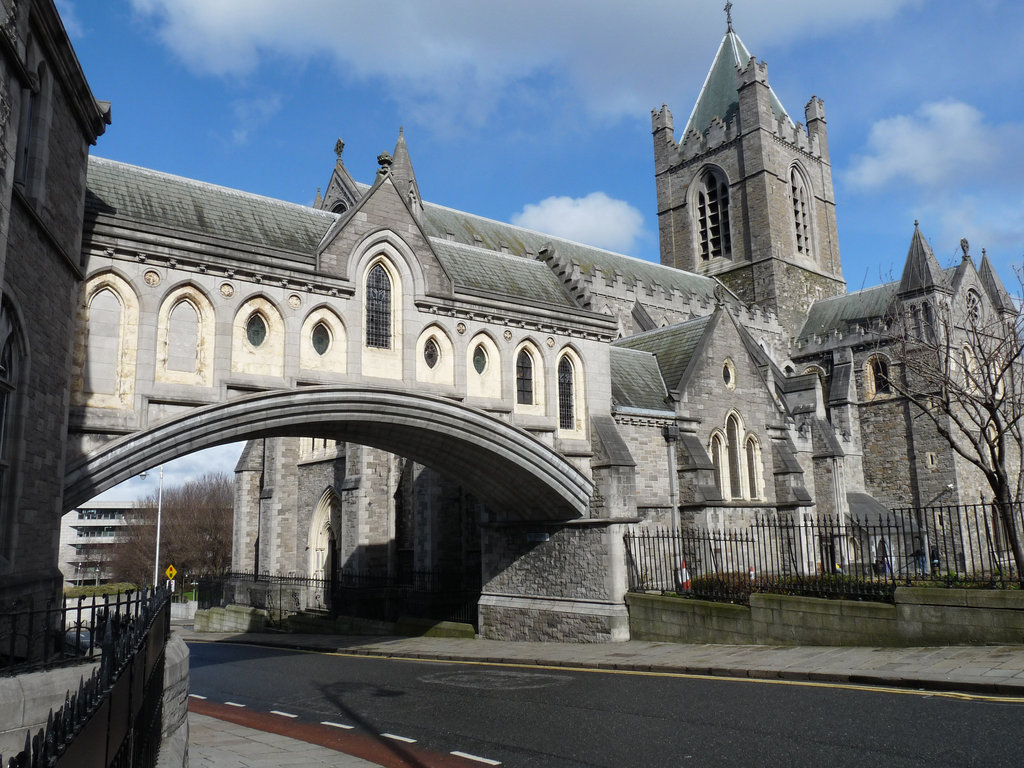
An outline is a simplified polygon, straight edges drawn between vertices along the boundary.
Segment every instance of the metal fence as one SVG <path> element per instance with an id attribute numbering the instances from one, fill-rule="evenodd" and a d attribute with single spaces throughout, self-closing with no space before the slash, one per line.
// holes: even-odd
<path id="1" fill-rule="evenodd" d="M 7 762 L 7 768 L 78 768 L 82 766 L 101 768 L 151 768 L 156 765 L 160 745 L 165 648 L 170 631 L 170 604 L 167 593 L 160 588 L 107 604 L 101 619 L 90 625 L 99 636 L 100 660 L 88 680 L 82 681 L 76 692 L 68 691 L 63 706 L 50 714 L 45 726 L 34 735 L 27 730 L 24 750 Z"/>
<path id="2" fill-rule="evenodd" d="M 13 675 L 34 669 L 47 668 L 87 660 L 98 654 L 100 642 L 107 620 L 122 621 L 128 616 L 137 615 L 141 609 L 142 597 L 140 592 L 127 591 L 123 593 L 93 597 L 50 599 L 43 603 L 31 600 L 14 601 L 0 609 L 0 675 Z"/>
<path id="3" fill-rule="evenodd" d="M 843 518 L 791 519 L 764 516 L 745 527 L 728 530 L 641 530 L 625 536 L 630 591 L 692 594 L 705 599 L 746 603 L 752 591 L 892 601 L 897 585 L 923 583 L 951 586 L 983 586 L 1002 588 L 1019 583 L 1005 523 L 998 518 L 992 505 L 973 505 L 894 510 L 890 515 L 869 519 Z M 1017 531 L 1024 530 L 1024 515 L 1019 504 L 1011 511 Z"/>
<path id="4" fill-rule="evenodd" d="M 479 579 L 465 573 L 434 570 L 402 570 L 396 574 L 384 571 L 343 569 L 332 578 L 245 572 L 230 572 L 219 582 L 204 582 L 200 587 L 200 608 L 212 607 L 212 597 L 219 597 L 221 605 L 232 603 L 269 610 L 272 620 L 282 620 L 289 615 L 308 611 L 393 622 L 402 617 L 411 617 L 463 622 L 477 626 L 477 605 L 481 591 Z"/>

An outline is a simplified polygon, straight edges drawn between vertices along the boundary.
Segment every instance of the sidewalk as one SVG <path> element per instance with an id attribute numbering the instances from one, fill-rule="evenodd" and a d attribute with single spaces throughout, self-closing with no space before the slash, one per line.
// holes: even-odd
<path id="1" fill-rule="evenodd" d="M 789 646 L 689 645 L 644 641 L 598 644 L 580 644 L 557 642 L 525 642 L 417 637 L 379 638 L 305 634 L 259 633 L 195 633 L 189 625 L 174 627 L 186 642 L 239 642 L 306 650 L 390 657 L 621 670 L 857 684 L 1024 697 L 1024 646 L 966 646 L 894 648 Z"/>
<path id="2" fill-rule="evenodd" d="M 262 731 L 193 712 L 189 714 L 189 765 L 193 768 L 278 768 L 285 765 L 291 768 L 374 768 L 377 764 L 335 750 L 276 734 Z"/>

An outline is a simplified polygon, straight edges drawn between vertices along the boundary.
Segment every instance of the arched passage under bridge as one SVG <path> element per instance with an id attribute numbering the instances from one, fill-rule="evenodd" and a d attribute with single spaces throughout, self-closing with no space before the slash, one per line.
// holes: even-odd
<path id="1" fill-rule="evenodd" d="M 69 465 L 65 478 L 64 508 L 71 509 L 144 469 L 207 447 L 252 438 L 282 436 L 326 437 L 371 446 L 401 455 L 455 478 L 481 499 L 496 517 L 507 520 L 562 521 L 586 517 L 594 490 L 592 481 L 565 457 L 530 434 L 490 414 L 444 397 L 395 390 L 325 386 L 254 394 L 198 409 L 114 440 Z"/>

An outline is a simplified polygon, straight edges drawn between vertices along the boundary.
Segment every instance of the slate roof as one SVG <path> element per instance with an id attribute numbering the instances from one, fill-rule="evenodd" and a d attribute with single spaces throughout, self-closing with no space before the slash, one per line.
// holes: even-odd
<path id="1" fill-rule="evenodd" d="M 229 242 L 285 251 L 302 256 L 313 264 L 318 241 L 338 216 L 328 212 L 123 163 L 90 156 L 88 165 L 86 213 L 105 215 L 140 224 L 157 226 Z"/>
<path id="2" fill-rule="evenodd" d="M 639 280 L 648 285 L 659 283 L 668 290 L 677 290 L 686 295 L 694 295 L 700 298 L 713 299 L 716 283 L 714 279 L 613 252 L 431 203 L 424 202 L 423 229 L 432 237 L 447 239 L 448 232 L 452 234 L 455 242 L 473 245 L 499 252 L 504 245 L 512 255 L 534 258 L 545 245 L 552 244 L 557 252 L 578 264 L 584 274 L 596 271 L 599 276 L 611 282 L 619 273 L 629 285 Z"/>
<path id="3" fill-rule="evenodd" d="M 613 403 L 617 406 L 629 407 L 648 410 L 665 411 L 671 410 L 666 403 L 667 392 L 656 357 L 648 352 L 617 346 L 611 346 L 610 353 L 611 384 Z"/>
<path id="4" fill-rule="evenodd" d="M 144 226 L 160 227 L 237 245 L 286 251 L 302 263 L 314 265 L 319 244 L 332 225 L 345 216 L 93 156 L 89 160 L 86 214 L 100 214 Z M 536 256 L 545 245 L 553 245 L 559 255 L 578 264 L 585 275 L 593 272 L 611 282 L 620 274 L 627 284 L 663 285 L 664 289 L 712 301 L 717 280 L 434 204 L 424 201 L 421 225 L 454 280 L 468 289 L 502 294 L 519 299 L 533 299 L 560 306 L 576 306 L 548 265 Z M 357 193 L 364 196 L 371 186 L 357 182 Z M 532 265 L 518 265 L 508 259 L 518 257 Z M 509 254 L 500 253 L 504 245 Z M 728 302 L 736 299 L 727 293 Z"/>
<path id="5" fill-rule="evenodd" d="M 858 325 L 867 326 L 872 319 L 883 316 L 898 291 L 898 283 L 893 282 L 843 295 L 815 301 L 809 309 L 807 319 L 800 334 L 801 337 L 809 337 L 818 334 L 826 334 L 834 330 L 846 331 Z"/>
<path id="6" fill-rule="evenodd" d="M 618 340 L 613 343 L 613 347 L 622 347 L 651 353 L 656 356 L 664 383 L 671 391 L 679 387 L 681 380 L 693 357 L 713 315 L 707 315 L 681 323 Z"/>
<path id="7" fill-rule="evenodd" d="M 919 291 L 926 291 L 945 284 L 943 272 L 931 248 L 920 231 L 916 221 L 915 226 L 904 269 L 900 281 L 899 290 L 901 294 Z"/>
<path id="8" fill-rule="evenodd" d="M 979 277 L 985 289 L 996 308 L 1001 311 L 1016 311 L 1013 301 L 991 264 L 983 250 L 983 255 L 979 269 Z"/>
<path id="9" fill-rule="evenodd" d="M 684 139 L 691 129 L 704 134 L 716 116 L 726 124 L 738 114 L 739 104 L 737 81 L 737 67 L 747 67 L 751 55 L 737 34 L 731 28 L 723 39 L 697 99 L 682 135 Z M 792 121 L 773 90 L 769 87 L 770 104 L 776 119 L 785 118 L 792 125 Z"/>
<path id="10" fill-rule="evenodd" d="M 479 291 L 511 297 L 533 304 L 538 302 L 557 306 L 579 308 L 566 292 L 561 281 L 544 262 L 498 253 L 481 248 L 431 237 L 431 244 L 442 265 L 457 287 L 473 292 Z"/>

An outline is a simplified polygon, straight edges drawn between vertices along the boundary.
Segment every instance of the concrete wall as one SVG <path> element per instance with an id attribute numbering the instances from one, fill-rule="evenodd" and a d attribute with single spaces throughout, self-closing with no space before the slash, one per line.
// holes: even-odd
<path id="1" fill-rule="evenodd" d="M 936 588 L 897 588 L 895 604 L 762 594 L 752 594 L 750 607 L 745 606 L 631 593 L 626 598 L 630 616 L 630 631 L 633 639 L 691 643 L 792 644 L 847 646 L 890 646 L 992 644 L 1024 644 L 1024 593 L 1008 591 L 940 589 Z"/>
<path id="2" fill-rule="evenodd" d="M 81 681 L 89 678 L 98 663 L 24 674 L 12 677 L 0 677 L 0 753 L 6 761 L 24 749 L 26 732 L 30 730 L 33 735 L 45 726 L 48 713 L 62 707 L 68 690 L 77 691 Z"/>

